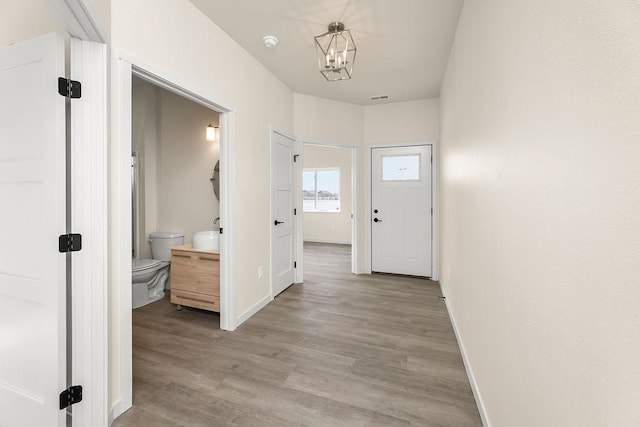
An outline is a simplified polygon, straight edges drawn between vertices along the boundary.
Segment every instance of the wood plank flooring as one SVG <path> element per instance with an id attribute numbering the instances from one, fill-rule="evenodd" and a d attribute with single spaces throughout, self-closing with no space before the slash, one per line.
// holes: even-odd
<path id="1" fill-rule="evenodd" d="M 441 295 L 438 283 L 423 279 L 378 275 L 351 275 L 350 270 L 350 246 L 305 243 L 305 282 L 290 287 L 265 308 L 233 332 L 219 331 L 219 314 L 192 309 L 178 310 L 165 299 L 133 311 L 133 342 L 134 406 L 112 424 L 117 427 L 141 426 L 482 426 L 444 303 L 436 297 Z"/>

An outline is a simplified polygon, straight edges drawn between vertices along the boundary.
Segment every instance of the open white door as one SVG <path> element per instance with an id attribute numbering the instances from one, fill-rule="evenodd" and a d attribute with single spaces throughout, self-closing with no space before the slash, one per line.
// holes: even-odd
<path id="1" fill-rule="evenodd" d="M 271 221 L 272 231 L 271 235 L 272 245 L 272 263 L 271 267 L 272 275 L 272 297 L 277 296 L 295 281 L 294 254 L 294 203 L 293 192 L 294 188 L 293 173 L 293 147 L 294 141 L 282 135 L 272 131 L 271 136 L 271 196 L 272 216 Z"/>
<path id="2" fill-rule="evenodd" d="M 0 233 L 2 240 L 0 247 L 0 403 L 0 425 L 4 427 L 29 426 L 59 426 L 65 424 L 66 412 L 59 409 L 59 394 L 66 386 L 66 255 L 58 252 L 58 236 L 66 233 L 65 99 L 58 94 L 58 77 L 64 76 L 64 42 L 62 36 L 51 34 L 0 49 L 0 178 Z"/>
<path id="3" fill-rule="evenodd" d="M 431 277 L 432 273 L 432 203 L 431 146 L 419 146 L 376 148 L 372 149 L 371 182 L 372 271 L 390 273 Z"/>

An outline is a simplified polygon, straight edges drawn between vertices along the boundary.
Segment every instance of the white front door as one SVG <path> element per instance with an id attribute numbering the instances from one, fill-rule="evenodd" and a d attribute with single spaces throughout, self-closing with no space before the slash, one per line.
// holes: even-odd
<path id="1" fill-rule="evenodd" d="M 58 252 L 58 236 L 66 232 L 65 99 L 58 94 L 58 77 L 64 76 L 64 42 L 61 36 L 52 34 L 0 49 L 0 172 L 0 304 L 0 425 L 4 427 L 27 426 L 64 426 L 66 413 L 59 409 L 59 394 L 66 386 L 66 256 Z"/>
<path id="2" fill-rule="evenodd" d="M 272 131 L 271 136 L 271 194 L 272 216 L 271 220 L 272 260 L 272 297 L 276 296 L 293 283 L 295 279 L 294 258 L 294 236 L 293 211 L 294 207 L 293 192 L 294 187 L 293 176 L 293 140 Z"/>
<path id="3" fill-rule="evenodd" d="M 372 246 L 372 271 L 431 277 L 432 273 L 432 200 L 431 145 L 419 146 L 376 148 L 372 149 L 371 181 L 372 185 L 371 224 Z"/>

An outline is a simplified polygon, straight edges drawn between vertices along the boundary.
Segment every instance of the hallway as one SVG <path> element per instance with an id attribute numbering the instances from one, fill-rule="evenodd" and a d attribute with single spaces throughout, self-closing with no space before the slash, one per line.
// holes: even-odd
<path id="1" fill-rule="evenodd" d="M 134 311 L 134 407 L 113 423 L 117 427 L 142 425 L 191 426 L 235 425 L 320 426 L 481 426 L 480 420 L 445 307 L 437 284 L 421 279 L 376 275 L 355 276 L 350 273 L 350 247 L 345 245 L 311 244 L 305 245 L 305 283 L 293 285 L 233 333 L 220 331 L 218 314 L 195 310 L 176 311 L 167 299 Z"/>

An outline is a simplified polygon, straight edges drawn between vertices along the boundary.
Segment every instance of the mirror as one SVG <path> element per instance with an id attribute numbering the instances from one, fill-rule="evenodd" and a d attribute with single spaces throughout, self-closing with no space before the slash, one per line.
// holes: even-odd
<path id="1" fill-rule="evenodd" d="M 219 161 L 217 161 L 213 171 L 212 177 L 210 179 L 216 199 L 220 200 L 219 199 L 219 168 Z"/>

